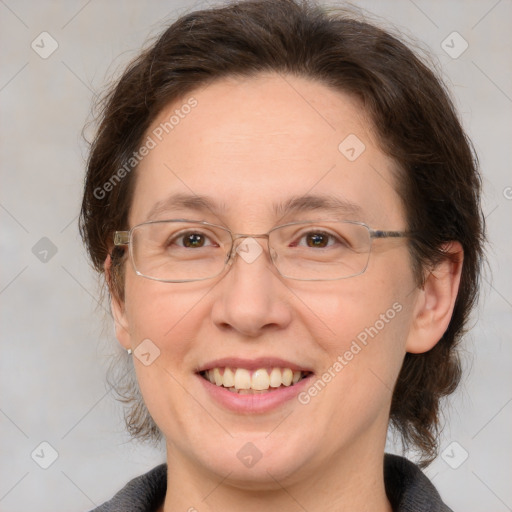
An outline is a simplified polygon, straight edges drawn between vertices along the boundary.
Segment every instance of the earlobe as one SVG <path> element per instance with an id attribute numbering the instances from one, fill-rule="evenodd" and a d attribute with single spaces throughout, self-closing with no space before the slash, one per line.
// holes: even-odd
<path id="1" fill-rule="evenodd" d="M 110 254 L 108 254 L 105 260 L 104 265 L 105 276 L 109 290 L 111 299 L 110 303 L 111 311 L 114 321 L 115 335 L 120 344 L 127 350 L 131 348 L 131 344 L 124 302 L 119 297 L 114 288 L 112 277 L 111 268 L 112 262 Z"/>
<path id="2" fill-rule="evenodd" d="M 448 327 L 451 319 L 459 287 L 463 262 L 463 250 L 460 242 L 449 242 L 442 247 L 447 256 L 430 271 L 418 295 L 414 310 L 411 327 L 406 346 L 406 351 L 412 353 L 423 353 L 433 348 L 443 335 Z"/>

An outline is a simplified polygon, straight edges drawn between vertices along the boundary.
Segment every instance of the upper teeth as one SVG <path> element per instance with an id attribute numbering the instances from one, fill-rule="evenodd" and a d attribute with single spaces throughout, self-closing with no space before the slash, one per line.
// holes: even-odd
<path id="1" fill-rule="evenodd" d="M 289 368 L 280 368 L 276 367 L 272 368 L 270 372 L 265 368 L 261 368 L 256 370 L 251 373 L 249 370 L 242 368 L 217 368 L 219 367 L 204 371 L 206 377 L 211 383 L 228 388 L 234 388 L 237 390 L 267 390 L 270 388 L 277 388 L 282 385 L 289 386 L 296 383 L 304 376 L 304 372 L 298 371 L 293 371 Z"/>

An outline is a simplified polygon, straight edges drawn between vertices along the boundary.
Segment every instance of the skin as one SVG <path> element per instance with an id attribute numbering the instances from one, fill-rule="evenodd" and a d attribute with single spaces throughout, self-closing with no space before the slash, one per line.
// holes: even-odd
<path id="1" fill-rule="evenodd" d="M 417 288 L 405 240 L 375 240 L 366 273 L 349 279 L 326 282 L 297 282 L 277 275 L 263 242 L 264 253 L 250 265 L 238 256 L 229 271 L 216 279 L 190 283 L 163 283 L 136 276 L 129 261 L 126 267 L 124 303 L 114 298 L 112 304 L 120 344 L 133 350 L 147 337 L 160 348 L 160 356 L 148 367 L 134 357 L 134 364 L 144 401 L 167 441 L 168 489 L 162 511 L 197 509 L 201 511 L 259 510 L 358 511 L 392 511 L 384 490 L 382 464 L 392 391 L 406 351 L 419 353 L 432 349 L 448 326 L 459 283 L 462 256 L 460 244 L 447 244 L 446 251 L 459 254 L 459 264 L 446 260 L 427 275 L 424 287 Z M 160 211 L 158 219 L 187 217 L 227 225 L 234 233 L 263 233 L 286 221 L 319 219 L 327 214 L 320 209 L 290 216 L 276 215 L 272 205 L 306 194 L 333 195 L 362 209 L 358 218 L 374 229 L 405 230 L 406 219 L 396 190 L 393 163 L 379 148 L 370 125 L 356 99 L 305 78 L 268 74 L 244 79 L 223 79 L 192 93 L 198 104 L 144 159 L 136 171 L 136 184 L 129 220 L 130 227 L 146 221 L 153 204 L 175 193 L 209 196 L 220 208 L 203 211 L 188 209 Z M 306 406 L 295 399 L 266 414 L 235 414 L 212 401 L 194 372 L 200 365 L 221 357 L 279 357 L 312 368 L 318 378 L 330 367 L 365 327 L 371 326 L 397 302 L 403 308 Z M 356 134 L 367 148 L 351 163 L 337 148 L 349 134 Z M 251 469 L 240 462 L 236 453 L 251 441 L 263 456 Z M 148 134 L 188 99 L 170 104 L 156 119 Z M 108 276 L 110 259 L 104 264 Z"/>

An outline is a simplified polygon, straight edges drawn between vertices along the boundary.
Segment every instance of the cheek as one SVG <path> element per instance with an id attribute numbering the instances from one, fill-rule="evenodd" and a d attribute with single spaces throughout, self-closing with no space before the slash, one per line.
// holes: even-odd
<path id="1" fill-rule="evenodd" d="M 337 415 L 341 409 L 332 403 L 343 404 L 342 410 L 356 410 L 363 402 L 370 409 L 380 407 L 390 401 L 393 388 L 405 355 L 405 346 L 411 323 L 415 294 L 410 291 L 415 288 L 405 257 L 403 261 L 397 261 L 396 268 L 378 269 L 382 278 L 376 281 L 369 272 L 350 280 L 329 283 L 314 293 L 304 291 L 297 293 L 308 308 L 304 310 L 301 320 L 308 328 L 312 338 L 323 352 L 323 365 L 318 388 L 327 390 L 325 415 Z M 401 267 L 402 279 L 397 279 Z"/>
<path id="2" fill-rule="evenodd" d="M 186 289 L 180 283 L 163 283 L 129 275 L 126 280 L 126 312 L 132 340 L 136 346 L 144 339 L 149 338 L 158 346 L 166 351 L 172 351 L 176 357 L 186 347 L 193 334 L 194 328 L 200 321 L 198 314 L 201 310 L 201 302 L 210 289 L 187 283 Z"/>
<path id="3" fill-rule="evenodd" d="M 200 418 L 201 410 L 191 399 L 187 391 L 187 383 L 191 375 L 192 367 L 191 356 L 200 327 L 207 317 L 204 300 L 210 288 L 195 288 L 188 282 L 186 290 L 178 284 L 162 283 L 128 275 L 126 281 L 126 311 L 132 346 L 149 347 L 151 362 L 147 366 L 137 359 L 137 348 L 134 352 L 134 362 L 137 378 L 142 395 L 149 411 L 154 420 L 168 438 L 174 438 L 182 435 L 190 421 L 199 421 L 193 419 L 194 415 Z M 154 349 L 158 355 L 153 359 Z"/>
<path id="4" fill-rule="evenodd" d="M 330 329 L 316 327 L 312 335 L 323 352 L 323 368 L 300 398 L 307 411 L 326 425 L 326 438 L 331 439 L 334 445 L 356 438 L 358 434 L 379 424 L 381 429 L 386 429 L 393 389 L 404 358 L 410 309 L 392 293 L 378 293 L 365 297 L 361 289 L 357 292 L 334 295 L 322 303 L 322 319 Z M 323 302 L 318 299 L 317 307 Z"/>
<path id="5" fill-rule="evenodd" d="M 405 340 L 409 322 L 407 288 L 388 282 L 375 283 L 363 275 L 351 282 L 347 281 L 325 286 L 321 289 L 296 292 L 305 307 L 302 311 L 301 320 L 312 331 L 313 337 L 327 353 L 334 357 L 349 349 L 355 340 L 362 346 L 368 346 L 373 339 L 379 339 L 381 345 L 386 344 L 393 340 L 399 344 L 401 339 Z"/>

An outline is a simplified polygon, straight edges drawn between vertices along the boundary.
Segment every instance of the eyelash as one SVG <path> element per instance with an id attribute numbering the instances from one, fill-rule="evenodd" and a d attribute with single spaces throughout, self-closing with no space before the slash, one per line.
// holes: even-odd
<path id="1" fill-rule="evenodd" d="M 328 241 L 326 246 L 322 248 L 332 247 L 334 244 L 339 243 L 343 245 L 347 245 L 344 240 L 329 232 L 317 230 L 312 230 L 299 234 L 299 237 L 293 237 L 296 241 L 291 244 L 291 246 L 306 246 L 307 242 L 304 240 L 309 236 L 319 235 L 324 237 L 328 237 Z M 175 244 L 182 248 L 186 248 L 183 241 L 188 237 L 196 235 L 204 237 L 205 242 L 210 242 L 209 244 L 200 246 L 203 247 L 208 246 L 206 247 L 219 246 L 213 240 L 213 238 L 207 234 L 199 231 L 188 231 L 175 235 L 166 242 L 167 247 L 168 246 Z"/>
<path id="2" fill-rule="evenodd" d="M 184 239 L 191 236 L 196 235 L 202 236 L 206 240 L 212 241 L 212 237 L 211 237 L 205 233 L 198 231 L 189 231 L 180 233 L 174 236 L 168 240 L 166 245 L 169 246 L 175 244 L 182 248 L 187 248 L 183 244 Z M 176 244 L 177 240 L 182 242 L 180 244 Z M 214 243 L 211 243 L 207 246 L 214 246 Z"/>
<path id="3" fill-rule="evenodd" d="M 334 244 L 339 243 L 343 245 L 348 245 L 344 240 L 337 236 L 333 234 L 326 231 L 316 230 L 310 230 L 299 235 L 298 240 L 301 241 L 307 237 L 313 235 L 318 235 L 328 237 L 328 243 L 326 247 L 332 247 Z M 304 245 L 302 244 L 295 244 L 298 245 Z"/>

